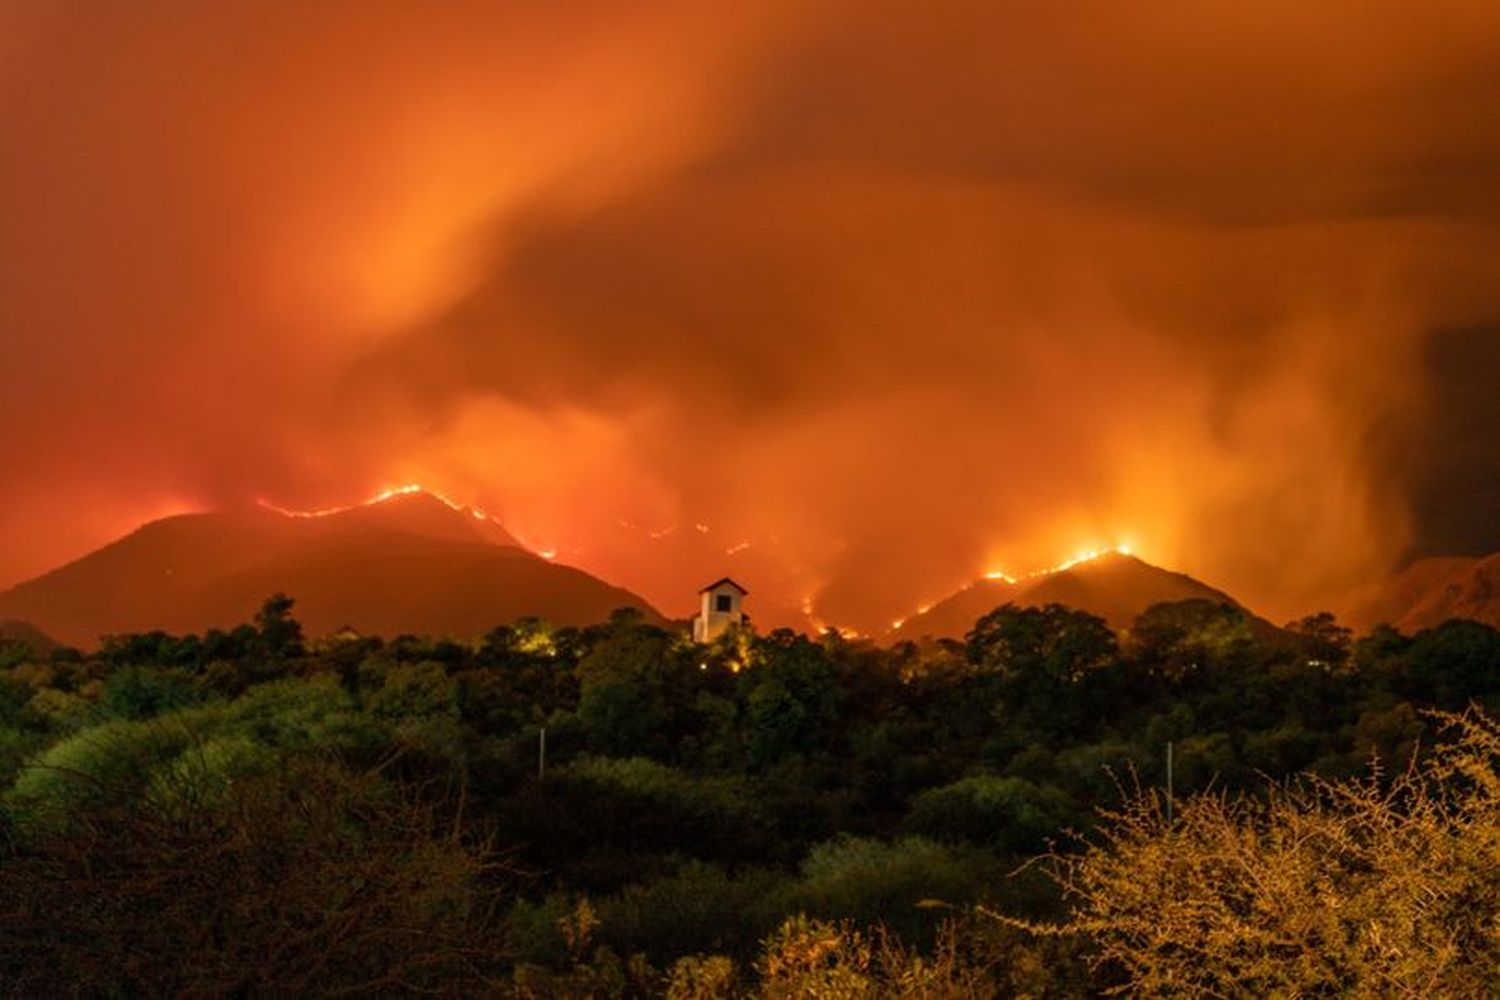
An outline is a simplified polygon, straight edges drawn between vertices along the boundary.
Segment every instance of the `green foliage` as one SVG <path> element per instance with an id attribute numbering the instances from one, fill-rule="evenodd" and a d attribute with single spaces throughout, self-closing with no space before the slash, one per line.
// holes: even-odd
<path id="1" fill-rule="evenodd" d="M 621 892 L 598 900 L 599 939 L 621 954 L 645 953 L 656 964 L 670 964 L 672 959 L 685 953 L 716 953 L 749 956 L 757 942 L 781 920 L 779 894 L 788 890 L 789 877 L 764 869 L 747 869 L 730 876 L 719 866 L 693 861 L 664 876 L 628 885 Z"/>
<path id="2" fill-rule="evenodd" d="M 429 662 L 395 666 L 385 672 L 383 685 L 371 695 L 367 703 L 369 712 L 377 718 L 385 720 L 399 720 L 437 716 L 455 719 L 459 717 L 458 686 L 439 663 Z"/>
<path id="3" fill-rule="evenodd" d="M 106 716 L 124 719 L 146 719 L 203 701 L 207 692 L 176 670 L 151 667 L 129 666 L 113 672 L 105 682 L 98 706 Z"/>
<path id="4" fill-rule="evenodd" d="M 1113 632 L 1103 620 L 1095 616 L 1053 604 L 1042 608 L 1005 606 L 979 619 L 966 638 L 966 655 L 977 668 L 1015 679 L 1045 679 L 1063 682 L 1075 682 L 1107 664 L 1116 651 L 1116 640 Z"/>
<path id="5" fill-rule="evenodd" d="M 0 675 L 0 725 L 22 725 L 24 710 L 37 691 L 22 678 L 7 673 Z"/>
<path id="6" fill-rule="evenodd" d="M 36 656 L 29 643 L 18 640 L 0 640 L 0 670 L 9 670 L 24 663 L 34 662 Z"/>
<path id="7" fill-rule="evenodd" d="M 99 721 L 100 714 L 94 703 L 84 697 L 62 689 L 49 687 L 37 691 L 26 703 L 23 714 L 23 723 L 58 734 L 72 733 Z"/>
<path id="8" fill-rule="evenodd" d="M 48 748 L 35 762 L 25 767 L 0 802 L 10 820 L 20 829 L 66 828 L 91 808 L 101 808 L 122 798 L 136 799 L 149 787 L 156 769 L 169 764 L 193 743 L 193 734 L 186 726 L 175 722 L 120 720 L 97 725 Z"/>
<path id="9" fill-rule="evenodd" d="M 1354 642 L 1331 616 L 1312 616 L 1278 633 L 1233 607 L 1194 601 L 1148 609 L 1121 649 L 1101 620 L 1062 608 L 999 608 L 979 621 L 966 642 L 881 648 L 867 641 L 745 631 L 707 648 L 627 613 L 582 629 L 519 621 L 473 643 L 438 637 L 302 639 L 289 599 L 274 598 L 251 625 L 192 637 L 153 633 L 110 638 L 97 653 L 20 663 L 0 673 L 0 863 L 0 899 L 9 899 L 11 873 L 26 872 L 31 939 L 0 905 L 0 981 L 35 983 L 40 961 L 79 963 L 74 993 L 139 994 L 147 970 L 186 993 L 318 992 L 298 947 L 277 953 L 263 914 L 307 928 L 357 977 L 375 973 L 341 948 L 313 900 L 374 948 L 414 927 L 462 944 L 463 958 L 437 947 L 431 979 L 408 964 L 381 988 L 526 996 L 785 995 L 847 983 L 862 996 L 1078 995 L 1120 983 L 1082 961 L 1090 938 L 1032 938 L 965 908 L 972 903 L 1038 918 L 1061 914 L 1065 900 L 1025 859 L 1048 846 L 1075 852 L 1065 826 L 1096 837 L 1094 809 L 1164 785 L 1167 743 L 1174 744 L 1177 793 L 1261 794 L 1260 772 L 1348 779 L 1379 757 L 1383 789 L 1409 764 L 1429 762 L 1437 744 L 1425 707 L 1496 702 L 1500 632 L 1457 622 L 1409 638 L 1384 628 Z M 493 838 L 513 873 L 468 865 Z M 503 931 L 487 922 L 500 887 L 514 892 Z M 267 969 L 265 986 L 226 979 L 235 964 Z M 158 957 L 181 951 L 189 972 L 163 971 Z M 65 902 L 53 915 L 40 901 L 54 888 Z M 538 775 L 539 734 L 546 727 L 547 770 Z M 91 911 L 83 887 L 109 896 Z M 290 904 L 276 878 L 299 885 Z"/>
<path id="10" fill-rule="evenodd" d="M 749 727 L 749 759 L 755 765 L 764 766 L 791 755 L 809 753 L 826 746 L 839 718 L 844 693 L 836 667 L 822 646 L 794 633 L 780 631 L 754 643 L 750 651 L 752 668 L 741 674 Z"/>
<path id="11" fill-rule="evenodd" d="M 1254 635 L 1248 615 L 1237 606 L 1200 598 L 1154 605 L 1137 617 L 1129 630 L 1139 658 L 1157 665 L 1162 676 L 1171 679 L 1182 679 L 1213 668 L 1229 665 L 1254 646 Z"/>
<path id="12" fill-rule="evenodd" d="M 948 842 L 961 841 L 992 846 L 1006 852 L 1026 854 L 1040 853 L 1077 815 L 1078 809 L 1068 796 L 1055 788 L 1040 786 L 1023 778 L 976 775 L 922 793 L 914 800 L 905 825 L 913 833 Z"/>
<path id="13" fill-rule="evenodd" d="M 815 847 L 801 865 L 801 878 L 788 892 L 786 910 L 828 919 L 848 918 L 860 925 L 883 923 L 908 939 L 930 940 L 943 911 L 923 903 L 961 904 L 972 901 L 1000 876 L 1002 866 L 980 853 L 914 837 L 888 842 L 846 836 Z"/>
<path id="14" fill-rule="evenodd" d="M 1042 608 L 1001 607 L 980 619 L 966 638 L 965 655 L 974 669 L 987 677 L 988 687 L 998 695 L 1002 712 L 1022 732 L 1049 734 L 1074 731 L 1086 725 L 1092 713 L 1089 685 L 1118 652 L 1114 633 L 1102 619 L 1053 604 Z"/>
<path id="15" fill-rule="evenodd" d="M 623 629 L 600 643 L 579 661 L 577 671 L 581 686 L 577 714 L 590 731 L 590 743 L 602 753 L 621 756 L 641 754 L 660 755 L 666 751 L 666 732 L 672 717 L 673 679 L 685 680 L 682 653 L 674 650 L 670 634 L 638 624 L 635 619 L 622 620 Z"/>
<path id="16" fill-rule="evenodd" d="M 676 850 L 709 858 L 738 854 L 746 840 L 764 829 L 764 824 L 742 782 L 731 778 L 700 777 L 642 758 L 584 758 L 557 770 L 548 795 L 568 795 L 590 814 L 589 835 L 598 844 L 616 844 L 627 849 Z"/>

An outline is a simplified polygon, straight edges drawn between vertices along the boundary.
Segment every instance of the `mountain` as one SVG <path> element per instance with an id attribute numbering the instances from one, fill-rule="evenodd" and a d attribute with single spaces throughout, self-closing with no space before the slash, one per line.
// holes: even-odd
<path id="1" fill-rule="evenodd" d="M 904 621 L 891 635 L 904 638 L 937 637 L 962 638 L 980 617 L 1007 603 L 1036 607 L 1056 603 L 1097 615 L 1119 630 L 1126 629 L 1143 610 L 1157 603 L 1202 599 L 1239 606 L 1233 598 L 1186 575 L 1156 567 L 1128 554 L 1110 552 L 1063 568 L 1012 581 L 1008 579 L 981 579 Z"/>
<path id="2" fill-rule="evenodd" d="M 249 620 L 267 595 L 281 590 L 297 600 L 295 613 L 311 636 L 348 626 L 367 634 L 391 635 L 405 632 L 470 636 L 529 614 L 560 624 L 584 624 L 602 620 L 615 608 L 635 605 L 657 620 L 661 616 L 643 599 L 571 567 L 554 564 L 522 548 L 503 527 L 481 514 L 420 491 L 402 490 L 362 505 L 322 512 L 296 513 L 263 507 L 169 517 L 154 522 L 74 562 L 0 594 L 0 617 L 27 620 L 66 642 L 89 646 L 101 635 L 159 629 L 177 633 L 231 627 Z"/>
<path id="3" fill-rule="evenodd" d="M 1390 624 L 1409 634 L 1433 627 L 1451 618 L 1469 618 L 1500 628 L 1500 552 L 1481 557 L 1431 557 L 1417 560 L 1380 585 L 1365 591 L 1354 599 L 1344 615 L 1351 625 L 1362 631 L 1382 623 Z"/>

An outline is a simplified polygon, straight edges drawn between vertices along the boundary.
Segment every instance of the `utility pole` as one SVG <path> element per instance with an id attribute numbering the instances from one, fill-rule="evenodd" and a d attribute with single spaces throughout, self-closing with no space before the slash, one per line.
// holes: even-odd
<path id="1" fill-rule="evenodd" d="M 543 781 L 545 774 L 546 752 L 546 727 L 540 727 L 539 732 L 538 757 L 537 774 L 539 783 Z"/>
<path id="2" fill-rule="evenodd" d="M 1174 797 L 1174 743 L 1169 740 L 1167 744 L 1166 757 L 1166 782 L 1167 792 L 1166 805 L 1168 825 L 1173 823 Z"/>

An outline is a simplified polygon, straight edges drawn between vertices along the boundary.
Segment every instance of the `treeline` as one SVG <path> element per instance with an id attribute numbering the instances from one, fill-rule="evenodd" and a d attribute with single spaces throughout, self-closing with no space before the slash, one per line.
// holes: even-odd
<path id="1" fill-rule="evenodd" d="M 1128 859 L 1154 885 L 1173 884 L 1151 864 L 1157 842 L 1184 836 L 1178 826 L 1154 826 L 1171 744 L 1180 823 L 1243 795 L 1248 812 L 1223 814 L 1253 836 L 1280 801 L 1286 816 L 1338 808 L 1317 797 L 1286 801 L 1268 792 L 1267 778 L 1315 775 L 1325 789 L 1363 789 L 1372 761 L 1380 761 L 1374 787 L 1395 790 L 1409 767 L 1426 768 L 1408 791 L 1480 781 L 1492 761 L 1469 730 L 1429 714 L 1500 709 L 1500 632 L 1475 622 L 1455 621 L 1413 637 L 1382 628 L 1356 640 L 1326 614 L 1271 630 L 1233 607 L 1198 601 L 1156 606 L 1122 636 L 1079 611 L 1005 606 L 979 620 L 964 642 L 905 643 L 891 648 L 825 635 L 732 633 L 709 647 L 625 611 L 592 628 L 551 628 L 538 620 L 497 628 L 478 641 L 344 634 L 306 642 L 285 597 L 268 600 L 253 624 L 201 636 L 120 635 L 89 654 L 0 649 L 0 979 L 25 993 L 256 995 L 433 992 L 519 996 L 1080 996 L 1130 984 L 1173 993 L 1172 965 L 1139 959 L 1139 948 L 1182 954 L 1181 942 L 1112 937 L 1108 888 L 1130 883 L 1100 859 Z M 1466 911 L 1492 921 L 1433 946 L 1468 969 L 1494 961 L 1497 885 L 1454 874 Z M 1464 818 L 1464 843 L 1491 827 L 1468 798 L 1444 813 Z M 1469 778 L 1444 748 L 1467 745 Z"/>

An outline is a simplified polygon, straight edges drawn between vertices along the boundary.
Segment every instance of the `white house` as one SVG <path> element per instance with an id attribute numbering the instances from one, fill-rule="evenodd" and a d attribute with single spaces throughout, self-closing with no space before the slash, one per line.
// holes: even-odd
<path id="1" fill-rule="evenodd" d="M 731 579 L 726 577 L 700 589 L 701 606 L 700 613 L 692 619 L 692 631 L 694 640 L 701 643 L 711 642 L 732 627 L 742 625 L 745 618 L 742 607 L 743 599 L 749 592 Z"/>

